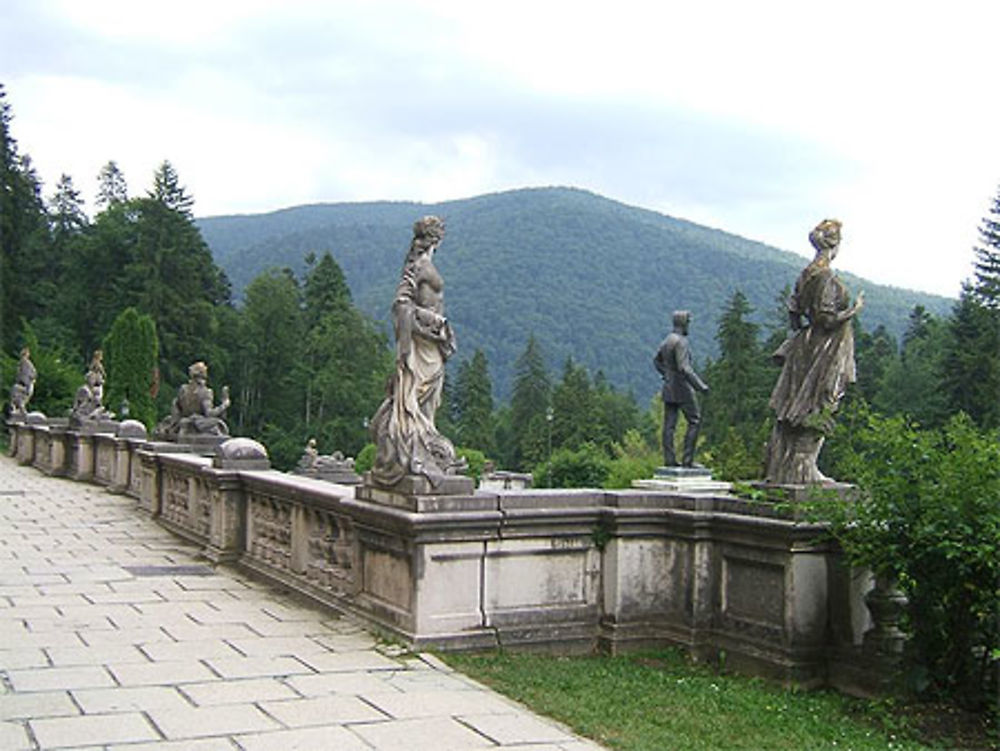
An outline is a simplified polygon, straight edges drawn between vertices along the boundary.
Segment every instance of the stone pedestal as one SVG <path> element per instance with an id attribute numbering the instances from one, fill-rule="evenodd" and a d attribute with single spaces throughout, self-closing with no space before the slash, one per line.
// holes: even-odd
<path id="1" fill-rule="evenodd" d="M 831 481 L 809 484 L 789 484 L 762 482 L 752 482 L 750 486 L 756 490 L 762 491 L 767 500 L 774 502 L 800 503 L 809 502 L 820 502 L 824 500 L 853 500 L 857 492 L 857 486 L 849 483 Z"/>
<path id="2" fill-rule="evenodd" d="M 414 512 L 436 512 L 448 510 L 474 510 L 482 499 L 475 499 L 475 483 L 473 478 L 457 475 L 445 477 L 436 487 L 424 476 L 407 475 L 392 487 L 386 487 L 374 481 L 370 473 L 366 473 L 362 485 L 356 487 L 354 495 L 357 499 Z"/>
<path id="3" fill-rule="evenodd" d="M 713 480 L 711 470 L 705 468 L 675 467 L 662 466 L 656 469 L 653 479 L 643 479 L 633 481 L 633 487 L 641 489 L 677 492 L 688 494 L 724 494 L 729 492 L 731 488 L 731 483 Z"/>

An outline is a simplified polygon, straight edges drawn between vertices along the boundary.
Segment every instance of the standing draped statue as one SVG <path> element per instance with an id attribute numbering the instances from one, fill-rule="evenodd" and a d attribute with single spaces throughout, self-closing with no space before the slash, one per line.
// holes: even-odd
<path id="1" fill-rule="evenodd" d="M 27 346 L 21 350 L 17 372 L 10 393 L 10 412 L 12 416 L 23 417 L 27 411 L 27 405 L 33 395 L 37 376 L 37 371 L 30 358 L 30 350 Z"/>
<path id="2" fill-rule="evenodd" d="M 377 450 L 371 478 L 381 485 L 391 487 L 408 475 L 424 476 L 436 488 L 447 475 L 460 474 L 465 464 L 457 459 L 452 443 L 435 428 L 435 414 L 442 398 L 446 361 L 456 350 L 454 332 L 444 315 L 443 296 L 444 282 L 432 260 L 444 234 L 444 223 L 439 217 L 427 216 L 414 223 L 412 242 L 406 258 L 392 307 L 396 347 L 395 371 L 387 390 L 387 396 L 372 419 L 370 430 Z"/>
<path id="3" fill-rule="evenodd" d="M 810 484 L 830 481 L 817 469 L 817 458 L 826 436 L 833 428 L 833 418 L 848 384 L 855 382 L 854 338 L 851 319 L 863 308 L 863 291 L 852 305 L 846 288 L 829 267 L 839 248 L 841 222 L 829 219 L 822 221 L 808 236 L 816 251 L 816 257 L 800 274 L 788 303 L 789 320 L 792 332 L 773 356 L 783 368 L 769 400 L 776 422 L 768 445 L 766 479 L 770 483 L 789 484 Z"/>

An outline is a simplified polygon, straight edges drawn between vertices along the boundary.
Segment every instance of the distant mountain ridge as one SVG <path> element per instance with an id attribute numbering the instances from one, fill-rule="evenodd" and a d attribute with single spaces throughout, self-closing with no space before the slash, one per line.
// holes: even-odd
<path id="1" fill-rule="evenodd" d="M 506 401 L 512 386 L 514 363 L 532 332 L 540 342 L 556 379 L 567 356 L 586 365 L 593 375 L 599 370 L 618 388 L 633 390 L 642 403 L 658 390 L 658 378 L 650 363 L 656 347 L 668 329 L 671 311 L 683 307 L 693 312 L 692 342 L 698 359 L 717 353 L 714 335 L 722 309 L 736 288 L 746 295 L 760 324 L 770 320 L 782 287 L 793 284 L 806 258 L 728 233 L 625 204 L 576 188 L 528 188 L 439 203 L 385 202 L 304 205 L 263 214 L 201 218 L 197 222 L 218 263 L 230 277 L 237 298 L 255 276 L 270 267 L 288 267 L 301 276 L 307 252 L 330 252 L 342 267 L 358 307 L 385 322 L 415 219 L 433 213 L 446 219 L 446 237 L 435 260 L 446 281 L 445 305 L 458 335 L 460 361 L 481 347 L 488 358 L 496 397 Z M 953 301 L 944 297 L 875 284 L 846 273 L 840 274 L 854 295 L 862 287 L 867 294 L 862 323 L 867 330 L 880 324 L 899 337 L 915 304 L 937 314 L 947 314 Z"/>

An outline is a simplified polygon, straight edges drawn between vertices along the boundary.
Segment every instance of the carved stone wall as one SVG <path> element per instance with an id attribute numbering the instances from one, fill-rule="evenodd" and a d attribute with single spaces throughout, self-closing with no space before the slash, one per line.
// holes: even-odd
<path id="1" fill-rule="evenodd" d="M 676 643 L 711 661 L 724 652 L 727 666 L 804 685 L 847 684 L 866 670 L 860 634 L 867 628 L 863 598 L 868 589 L 846 574 L 822 527 L 801 522 L 766 504 L 747 504 L 728 496 L 693 496 L 654 490 L 490 490 L 466 495 L 393 498 L 350 487 L 264 469 L 243 469 L 139 440 L 129 442 L 129 492 L 139 498 L 140 506 L 170 529 L 204 546 L 209 559 L 234 563 L 343 612 L 353 614 L 419 648 L 466 649 L 494 645 L 584 651 L 600 647 L 613 651 Z M 43 443 L 38 426 L 15 426 L 18 454 Z"/>

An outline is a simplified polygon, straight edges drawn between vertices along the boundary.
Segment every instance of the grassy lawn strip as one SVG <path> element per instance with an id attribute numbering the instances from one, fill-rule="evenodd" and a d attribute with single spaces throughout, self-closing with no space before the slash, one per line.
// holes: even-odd
<path id="1" fill-rule="evenodd" d="M 500 652 L 484 654 L 449 654 L 443 658 L 455 668 L 612 749 L 633 751 L 802 750 L 811 749 L 915 751 L 930 748 L 898 736 L 902 724 L 878 705 L 851 699 L 832 692 L 805 692 L 788 690 L 756 678 L 719 674 L 708 667 L 691 664 L 684 655 L 671 649 L 614 657 L 603 656 L 571 657 Z"/>

